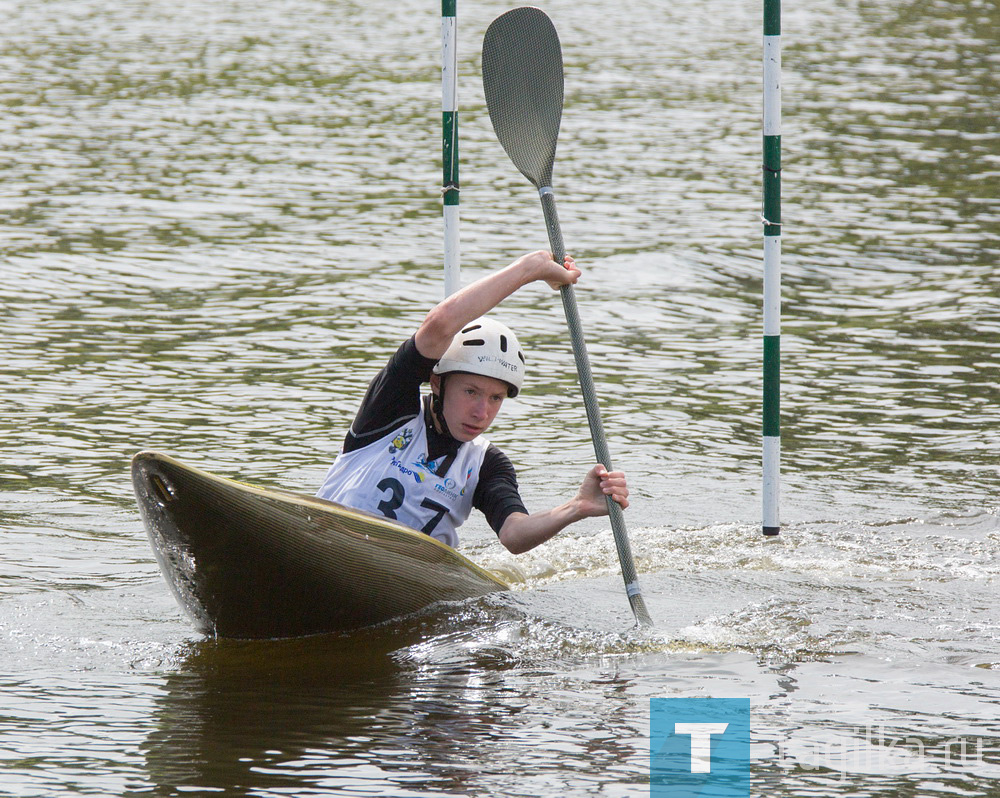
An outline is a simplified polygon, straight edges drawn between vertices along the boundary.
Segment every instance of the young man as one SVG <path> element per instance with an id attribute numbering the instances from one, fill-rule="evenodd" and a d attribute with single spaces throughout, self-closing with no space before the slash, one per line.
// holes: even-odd
<path id="1" fill-rule="evenodd" d="M 404 343 L 371 383 L 349 433 L 317 496 L 388 517 L 457 547 L 457 528 L 466 520 L 473 506 L 482 511 L 504 546 L 514 554 L 531 550 L 580 518 L 607 514 L 606 495 L 627 508 L 628 490 L 624 473 L 596 465 L 586 474 L 575 497 L 550 510 L 528 514 L 519 495 L 515 471 L 508 457 L 482 437 L 494 420 L 505 398 L 517 396 L 524 376 L 524 357 L 516 338 L 506 326 L 482 316 L 521 287 L 542 280 L 553 288 L 576 283 L 581 273 L 570 256 L 560 265 L 546 251 L 525 254 L 506 268 L 481 279 L 445 299 L 430 311 L 413 337 Z M 432 394 L 421 399 L 421 385 L 429 380 Z"/>

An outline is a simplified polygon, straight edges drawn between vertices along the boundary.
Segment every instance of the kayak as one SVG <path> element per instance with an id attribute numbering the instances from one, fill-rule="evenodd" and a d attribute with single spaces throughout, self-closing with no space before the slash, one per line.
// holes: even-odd
<path id="1" fill-rule="evenodd" d="M 461 601 L 510 588 L 506 583 L 440 541 L 389 520 L 308 495 L 247 484 L 197 469 L 159 452 L 141 452 L 132 459 L 132 479 L 138 506 L 159 566 L 178 601 L 201 633 L 228 638 L 279 638 L 344 631 L 364 627 L 423 610 L 436 602 Z"/>

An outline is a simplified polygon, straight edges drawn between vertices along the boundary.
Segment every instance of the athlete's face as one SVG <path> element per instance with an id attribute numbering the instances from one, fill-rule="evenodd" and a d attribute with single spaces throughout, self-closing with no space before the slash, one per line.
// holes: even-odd
<path id="1" fill-rule="evenodd" d="M 443 406 L 443 414 L 450 433 L 457 440 L 464 442 L 470 441 L 486 431 L 494 420 L 507 394 L 508 386 L 503 381 L 485 376 L 461 373 L 448 374 Z M 440 378 L 435 374 L 432 380 L 432 389 L 437 393 L 440 389 Z"/>

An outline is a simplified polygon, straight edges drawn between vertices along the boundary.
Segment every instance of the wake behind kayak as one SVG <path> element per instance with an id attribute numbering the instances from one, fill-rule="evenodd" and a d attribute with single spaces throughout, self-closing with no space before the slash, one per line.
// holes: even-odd
<path id="1" fill-rule="evenodd" d="M 443 543 L 391 521 L 311 496 L 245 484 L 200 470 L 161 453 L 141 452 L 132 459 L 132 478 L 138 505 L 158 563 L 175 596 L 201 632 L 220 637 L 247 638 L 289 637 L 357 629 L 421 610 L 438 601 L 457 601 L 508 589 L 508 585 Z"/>

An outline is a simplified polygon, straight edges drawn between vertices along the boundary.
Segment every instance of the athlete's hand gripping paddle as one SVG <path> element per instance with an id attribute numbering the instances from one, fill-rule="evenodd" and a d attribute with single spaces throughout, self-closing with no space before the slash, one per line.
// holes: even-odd
<path id="1" fill-rule="evenodd" d="M 551 20 L 537 7 L 520 7 L 501 15 L 492 22 L 485 35 L 482 58 L 483 81 L 489 114 L 498 139 L 516 167 L 538 189 L 554 260 L 562 264 L 565 252 L 552 186 L 552 172 L 563 104 L 563 68 L 560 41 Z M 565 284 L 560 288 L 596 457 L 608 470 L 612 469 L 573 287 Z M 607 496 L 610 519 L 630 605 L 640 626 L 652 624 L 641 594 L 621 506 Z"/>

